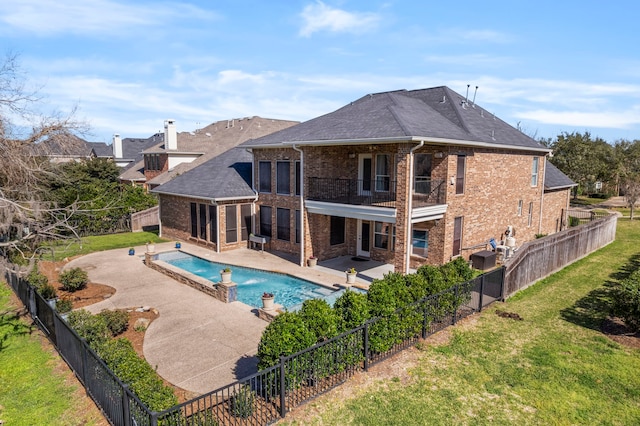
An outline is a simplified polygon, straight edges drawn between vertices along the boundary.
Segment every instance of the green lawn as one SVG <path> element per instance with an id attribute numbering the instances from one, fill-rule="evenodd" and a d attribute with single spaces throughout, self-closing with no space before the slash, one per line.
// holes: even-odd
<path id="1" fill-rule="evenodd" d="M 82 425 L 105 424 L 95 407 L 90 408 L 81 386 L 72 380 L 72 373 L 67 369 L 65 364 L 53 354 L 43 348 L 41 340 L 44 339 L 35 326 L 31 327 L 28 322 L 16 316 L 16 306 L 12 305 L 9 297 L 12 291 L 4 281 L 0 286 L 0 419 L 7 425 Z"/>
<path id="2" fill-rule="evenodd" d="M 308 407 L 319 414 L 307 423 L 327 425 L 357 424 L 364 425 L 454 425 L 482 425 L 486 424 L 521 425 L 566 425 L 583 424 L 640 425 L 640 350 L 627 348 L 610 340 L 599 331 L 601 322 L 606 317 L 609 304 L 608 286 L 628 274 L 630 269 L 640 267 L 640 223 L 620 220 L 615 242 L 516 295 L 505 303 L 500 303 L 478 315 L 469 324 L 454 327 L 451 341 L 441 346 L 420 345 L 420 360 L 411 370 L 407 381 L 396 379 L 382 381 L 348 399 L 337 401 L 330 398 L 315 401 Z M 525 320 L 519 321 L 499 317 L 494 313 L 497 308 L 519 314 Z"/>
<path id="3" fill-rule="evenodd" d="M 78 255 L 82 255 L 94 252 L 114 249 L 119 248 L 126 248 L 144 245 L 150 241 L 155 243 L 159 242 L 168 241 L 159 238 L 156 233 L 148 232 L 130 232 L 116 234 L 84 237 L 79 241 L 58 241 L 42 249 L 42 258 L 45 260 L 61 260 L 67 257 L 72 257 Z"/>

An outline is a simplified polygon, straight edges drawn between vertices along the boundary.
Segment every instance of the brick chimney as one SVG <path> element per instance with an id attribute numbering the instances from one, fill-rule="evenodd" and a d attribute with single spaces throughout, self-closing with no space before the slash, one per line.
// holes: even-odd
<path id="1" fill-rule="evenodd" d="M 175 120 L 171 119 L 167 119 L 164 123 L 164 134 L 165 150 L 178 150 L 177 143 L 177 133 L 176 129 Z"/>

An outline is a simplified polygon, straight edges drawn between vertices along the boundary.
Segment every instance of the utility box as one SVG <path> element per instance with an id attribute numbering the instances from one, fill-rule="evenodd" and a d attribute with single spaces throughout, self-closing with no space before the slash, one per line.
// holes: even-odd
<path id="1" fill-rule="evenodd" d="M 492 251 L 485 250 L 472 254 L 470 257 L 470 259 L 474 268 L 484 271 L 493 268 L 496 264 L 496 253 Z"/>

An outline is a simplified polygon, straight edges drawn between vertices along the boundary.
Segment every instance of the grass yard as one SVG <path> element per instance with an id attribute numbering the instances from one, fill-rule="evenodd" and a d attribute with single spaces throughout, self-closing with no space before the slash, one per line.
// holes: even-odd
<path id="1" fill-rule="evenodd" d="M 45 260 L 51 260 L 58 261 L 68 257 L 88 254 L 94 252 L 122 248 L 142 246 L 149 242 L 156 243 L 166 241 L 158 237 L 157 233 L 147 232 L 128 232 L 124 233 L 96 236 L 83 237 L 80 241 L 58 241 L 43 250 L 42 258 Z"/>
<path id="2" fill-rule="evenodd" d="M 0 283 L 0 419 L 7 425 L 103 425 L 107 422 L 102 418 L 98 410 L 85 395 L 82 386 L 76 381 L 65 363 L 61 360 L 36 327 L 17 315 L 18 306 L 11 301 L 12 291 L 6 283 Z"/>
<path id="3" fill-rule="evenodd" d="M 417 360 L 406 374 L 387 380 L 379 380 L 364 389 L 350 391 L 351 397 L 336 397 L 331 393 L 299 408 L 311 413 L 281 422 L 330 425 L 356 424 L 361 425 L 483 425 L 487 424 L 520 425 L 638 425 L 640 419 L 640 351 L 616 343 L 601 332 L 601 325 L 607 317 L 609 301 L 608 286 L 640 266 L 640 222 L 620 220 L 615 242 L 516 295 L 505 303 L 500 303 L 451 329 L 451 338 L 442 344 L 420 345 Z M 522 321 L 499 317 L 496 309 L 520 314 Z"/>

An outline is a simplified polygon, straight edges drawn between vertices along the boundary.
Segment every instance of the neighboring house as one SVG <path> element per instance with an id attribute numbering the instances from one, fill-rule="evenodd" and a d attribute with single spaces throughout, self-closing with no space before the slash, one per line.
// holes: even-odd
<path id="1" fill-rule="evenodd" d="M 167 122 L 165 127 L 167 144 L 162 143 L 144 151 L 145 176 L 148 187 L 159 196 L 162 237 L 188 240 L 211 247 L 216 250 L 226 250 L 247 244 L 248 236 L 252 229 L 253 207 L 257 196 L 251 185 L 251 154 L 245 149 L 233 148 L 251 138 L 257 138 L 298 124 L 299 122 L 255 117 L 215 122 L 195 132 L 172 133 L 171 123 Z"/>
<path id="2" fill-rule="evenodd" d="M 219 121 L 192 132 L 177 132 L 175 120 L 166 120 L 164 124 L 164 132 L 156 142 L 142 151 L 142 158 L 132 167 L 121 175 L 121 179 L 143 183 L 148 189 L 152 189 L 226 151 L 251 138 L 256 138 L 289 127 L 299 123 L 294 121 L 277 120 L 259 117 L 247 117 L 245 118 Z"/>
<path id="3" fill-rule="evenodd" d="M 123 171 L 119 178 L 122 183 L 128 183 L 136 185 L 143 185 L 146 181 L 144 170 L 144 158 L 143 151 L 164 141 L 164 133 L 157 133 L 147 138 L 128 138 L 122 139 L 119 134 L 114 134 L 112 142 L 112 147 L 114 160 L 117 166 L 121 168 Z"/>
<path id="4" fill-rule="evenodd" d="M 241 144 L 253 152 L 253 185 L 258 194 L 256 203 L 254 233 L 271 237 L 270 249 L 299 254 L 301 265 L 312 254 L 321 260 L 346 255 L 364 257 L 393 264 L 396 271 L 406 272 L 423 264 L 442 264 L 457 256 L 465 257 L 487 248 L 490 239 L 501 240 L 509 228 L 518 246 L 540 234 L 549 234 L 564 228 L 565 214 L 573 182 L 546 161 L 549 149 L 446 86 L 420 90 L 402 90 L 367 95 L 333 112 L 272 134 Z M 214 225 L 201 207 L 211 205 L 207 198 L 192 205 L 191 215 L 182 217 L 203 238 L 211 225 L 220 227 L 219 238 L 225 238 L 225 225 L 219 221 Z M 220 177 L 211 185 L 219 185 Z"/>
<path id="5" fill-rule="evenodd" d="M 109 146 L 102 142 L 88 142 L 74 135 L 66 135 L 62 141 L 62 135 L 55 138 L 46 140 L 38 144 L 35 151 L 38 155 L 47 156 L 52 163 L 62 163 L 76 161 L 76 162 L 93 158 L 111 158 Z"/>

